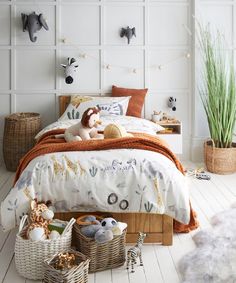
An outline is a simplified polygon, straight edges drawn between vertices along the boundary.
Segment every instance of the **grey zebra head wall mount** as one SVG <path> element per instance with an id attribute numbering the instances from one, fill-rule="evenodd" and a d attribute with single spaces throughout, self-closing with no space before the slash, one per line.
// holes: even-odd
<path id="1" fill-rule="evenodd" d="M 128 44 L 130 44 L 130 40 L 134 35 L 136 38 L 136 32 L 135 27 L 131 28 L 129 26 L 126 28 L 122 28 L 120 32 L 120 37 L 124 37 L 125 36 L 127 38 L 128 42 Z"/>
<path id="2" fill-rule="evenodd" d="M 30 13 L 32 14 L 27 15 L 23 13 L 21 15 L 23 26 L 23 31 L 24 33 L 27 29 L 28 30 L 30 39 L 32 42 L 36 42 L 37 38 L 37 37 L 33 35 L 38 31 L 39 31 L 43 26 L 45 30 L 49 30 L 47 23 L 42 14 L 37 15 L 35 12 Z"/>
<path id="3" fill-rule="evenodd" d="M 72 84 L 74 80 L 75 76 L 76 72 L 77 74 L 78 68 L 78 61 L 74 58 L 69 57 L 68 56 L 67 61 L 68 59 L 67 64 L 61 64 L 61 65 L 65 70 L 65 80 L 66 84 Z"/>
<path id="4" fill-rule="evenodd" d="M 177 99 L 173 97 L 169 97 L 168 102 L 168 107 L 172 109 L 172 111 L 176 111 L 176 107 Z"/>

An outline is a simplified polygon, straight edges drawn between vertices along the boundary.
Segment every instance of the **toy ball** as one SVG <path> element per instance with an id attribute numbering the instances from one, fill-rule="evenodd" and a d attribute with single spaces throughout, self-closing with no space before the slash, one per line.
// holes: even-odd
<path id="1" fill-rule="evenodd" d="M 54 230 L 52 231 L 51 232 L 49 236 L 49 239 L 53 240 L 59 238 L 60 237 L 60 233 L 58 231 Z"/>
<path id="2" fill-rule="evenodd" d="M 80 230 L 83 235 L 87 237 L 92 238 L 94 237 L 96 232 L 100 229 L 101 229 L 101 226 L 99 222 L 97 223 L 99 224 L 89 225 L 85 226 L 80 229 Z"/>
<path id="3" fill-rule="evenodd" d="M 98 243 L 102 244 L 112 240 L 113 238 L 113 232 L 110 230 L 101 229 L 97 231 L 95 235 L 95 241 Z"/>
<path id="4" fill-rule="evenodd" d="M 48 210 L 43 211 L 41 215 L 42 215 L 42 217 L 46 220 L 52 220 L 54 216 L 54 212 L 52 210 L 48 209 Z"/>
<path id="5" fill-rule="evenodd" d="M 105 218 L 101 221 L 101 225 L 103 229 L 107 230 L 111 230 L 112 229 L 116 226 L 117 226 L 117 222 L 114 218 L 108 217 L 110 218 Z"/>
<path id="6" fill-rule="evenodd" d="M 31 239 L 33 241 L 41 241 L 46 239 L 47 238 L 45 234 L 45 231 L 43 227 L 35 227 L 34 229 L 29 232 L 29 239 Z"/>

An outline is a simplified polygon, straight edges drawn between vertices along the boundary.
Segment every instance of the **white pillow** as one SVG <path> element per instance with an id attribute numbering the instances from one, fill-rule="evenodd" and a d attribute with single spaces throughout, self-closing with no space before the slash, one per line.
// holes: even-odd
<path id="1" fill-rule="evenodd" d="M 59 119 L 59 121 L 63 120 L 74 119 L 81 119 L 83 114 L 88 108 L 97 106 L 101 111 L 100 112 L 100 116 L 113 115 L 126 115 L 127 110 L 130 98 L 132 98 L 130 96 L 124 97 L 99 97 L 87 96 L 73 95 L 75 96 L 71 96 L 71 101 L 67 108 L 63 114 Z"/>

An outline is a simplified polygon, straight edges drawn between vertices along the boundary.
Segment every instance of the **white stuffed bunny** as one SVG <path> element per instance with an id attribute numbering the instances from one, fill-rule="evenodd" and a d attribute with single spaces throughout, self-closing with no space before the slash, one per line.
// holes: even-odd
<path id="1" fill-rule="evenodd" d="M 98 134 L 96 128 L 98 124 L 101 124 L 100 120 L 99 109 L 95 107 L 93 108 L 89 108 L 84 112 L 81 120 L 79 123 L 72 126 L 68 128 L 65 132 L 64 137 L 67 142 L 71 142 L 84 140 L 95 139 L 102 139 L 105 137 L 101 134 Z"/>

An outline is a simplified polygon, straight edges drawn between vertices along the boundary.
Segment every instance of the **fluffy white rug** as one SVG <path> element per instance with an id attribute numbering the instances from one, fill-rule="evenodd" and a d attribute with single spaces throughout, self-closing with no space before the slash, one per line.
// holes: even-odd
<path id="1" fill-rule="evenodd" d="M 236 283 L 236 204 L 234 204 L 231 209 L 216 215 L 212 218 L 212 228 L 208 230 L 198 232 L 194 237 L 194 240 L 197 246 L 195 250 L 182 258 L 180 264 L 180 270 L 186 283 Z"/>

